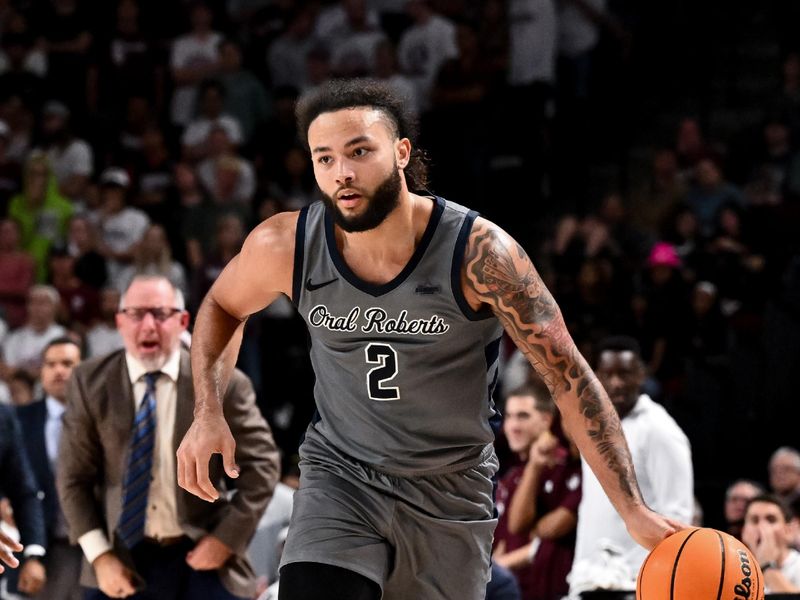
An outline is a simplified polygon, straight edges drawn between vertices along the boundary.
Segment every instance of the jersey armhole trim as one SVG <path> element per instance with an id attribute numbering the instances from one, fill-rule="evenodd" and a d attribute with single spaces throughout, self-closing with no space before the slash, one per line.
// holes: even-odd
<path id="1" fill-rule="evenodd" d="M 466 248 L 475 219 L 480 215 L 476 212 L 470 210 L 465 217 L 460 230 L 456 241 L 451 269 L 451 286 L 453 295 L 456 302 L 464 316 L 471 321 L 476 321 L 485 320 L 494 317 L 494 313 L 487 306 L 478 311 L 473 310 L 463 293 L 461 282 L 461 268 L 463 264 Z"/>
<path id="2" fill-rule="evenodd" d="M 292 296 L 291 300 L 295 307 L 299 309 L 299 301 L 302 290 L 302 282 L 304 263 L 306 224 L 309 206 L 305 206 L 300 211 L 296 227 L 293 269 L 293 275 Z"/>

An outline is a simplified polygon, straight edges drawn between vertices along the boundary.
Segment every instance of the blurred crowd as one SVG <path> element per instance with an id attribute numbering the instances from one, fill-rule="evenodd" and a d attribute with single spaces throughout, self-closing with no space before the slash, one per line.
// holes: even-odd
<path id="1" fill-rule="evenodd" d="M 190 315 L 255 223 L 281 211 L 298 209 L 318 198 L 310 159 L 297 138 L 293 109 L 298 96 L 332 77 L 370 76 L 389 82 L 417 113 L 432 173 L 431 192 L 480 210 L 522 241 L 563 310 L 570 332 L 588 359 L 597 365 L 596 343 L 614 333 L 638 339 L 643 369 L 641 392 L 665 409 L 691 445 L 694 491 L 710 525 L 722 527 L 740 489 L 758 490 L 756 481 L 728 488 L 738 478 L 768 482 L 767 461 L 778 446 L 796 446 L 797 406 L 793 374 L 800 359 L 800 57 L 791 30 L 787 1 L 751 9 L 767 22 L 766 38 L 779 48 L 770 66 L 777 85 L 762 90 L 755 118 L 726 130 L 710 127 L 716 100 L 704 84 L 713 51 L 698 23 L 715 24 L 708 8 L 686 21 L 685 48 L 666 48 L 660 21 L 675 3 L 654 2 L 645 7 L 621 0 L 221 0 L 150 3 L 139 0 L 0 0 L 0 402 L 24 407 L 44 396 L 40 374 L 44 349 L 54 339 L 71 336 L 91 358 L 123 347 L 115 321 L 121 295 L 140 274 L 165 276 L 183 294 Z M 258 401 L 290 472 L 300 437 L 313 412 L 312 380 L 303 324 L 285 298 L 249 320 L 238 365 L 252 380 Z M 508 341 L 499 400 L 530 381 Z M 498 432 L 505 475 L 528 453 Z M 724 22 L 729 47 L 744 41 L 744 24 Z M 769 484 L 784 497 L 800 488 L 778 489 L 770 465 Z M 675 115 L 660 128 L 651 113 Z M 800 457 L 785 469 L 800 475 Z"/>

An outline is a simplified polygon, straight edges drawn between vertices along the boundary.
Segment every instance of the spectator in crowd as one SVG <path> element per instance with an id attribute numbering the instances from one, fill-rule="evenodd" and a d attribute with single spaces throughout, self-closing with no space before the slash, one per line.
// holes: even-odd
<path id="1" fill-rule="evenodd" d="M 32 107 L 26 104 L 26 100 L 12 89 L 10 94 L 0 105 L 0 117 L 9 127 L 7 155 L 12 162 L 22 165 L 28 156 L 33 141 L 35 121 L 34 114 Z"/>
<path id="2" fill-rule="evenodd" d="M 221 214 L 215 225 L 214 241 L 211 252 L 206 256 L 201 264 L 192 272 L 193 288 L 191 297 L 193 306 L 199 307 L 200 303 L 226 264 L 236 256 L 241 249 L 246 234 L 243 222 L 240 217 L 235 214 Z"/>
<path id="3" fill-rule="evenodd" d="M 83 332 L 99 315 L 99 291 L 81 280 L 77 275 L 75 269 L 76 262 L 74 257 L 70 255 L 65 246 L 51 248 L 49 260 L 49 283 L 58 291 L 61 300 L 59 313 L 60 321 L 69 323 L 77 330 Z"/>
<path id="4" fill-rule="evenodd" d="M 40 26 L 48 56 L 47 86 L 56 93 L 57 97 L 76 110 L 84 108 L 87 88 L 87 73 L 93 40 L 92 32 L 91 13 L 85 4 L 75 0 L 51 0 L 43 11 Z M 70 192 L 64 189 L 66 195 L 74 197 Z M 90 90 L 88 96 L 94 93 Z"/>
<path id="5" fill-rule="evenodd" d="M 769 484 L 772 492 L 782 500 L 790 508 L 800 497 L 800 453 L 794 448 L 785 446 L 776 449 L 770 458 L 768 467 L 769 477 Z"/>
<path id="6" fill-rule="evenodd" d="M 657 235 L 663 232 L 670 216 L 685 200 L 687 190 L 685 181 L 680 177 L 677 157 L 674 151 L 668 148 L 661 148 L 654 153 L 648 177 L 638 188 L 633 195 L 631 201 L 630 212 L 635 225 L 652 234 Z"/>
<path id="7" fill-rule="evenodd" d="M 145 210 L 155 211 L 171 205 L 168 200 L 170 188 L 174 185 L 173 173 L 174 161 L 167 145 L 164 133 L 156 126 L 151 125 L 143 132 L 141 140 L 141 151 L 131 169 L 136 175 L 138 182 L 138 204 Z M 155 214 L 151 214 L 151 218 L 158 222 L 162 221 Z"/>
<path id="8" fill-rule="evenodd" d="M 143 19 L 139 0 L 122 0 L 116 5 L 115 29 L 111 35 L 100 43 L 93 67 L 90 71 L 90 77 L 96 79 L 97 99 L 89 99 L 89 106 L 95 109 L 102 106 L 105 111 L 111 114 L 121 114 L 126 101 L 132 96 L 148 99 L 157 114 L 161 114 L 165 103 L 165 68 L 153 39 L 142 28 Z"/>
<path id="9" fill-rule="evenodd" d="M 525 566 L 516 570 L 524 600 L 560 600 L 568 591 L 566 577 L 571 568 L 574 554 L 576 515 L 581 495 L 581 465 L 576 448 L 565 439 L 560 439 L 552 432 L 561 432 L 560 424 L 554 427 L 555 407 L 551 402 L 551 423 L 530 446 L 527 459 L 518 486 L 507 507 L 509 528 L 512 533 L 521 534 L 529 532 L 530 542 L 525 556 L 520 558 Z M 535 393 L 537 397 L 549 397 L 547 389 L 540 385 Z"/>
<path id="10" fill-rule="evenodd" d="M 188 293 L 188 280 L 183 266 L 173 259 L 164 228 L 159 225 L 150 225 L 135 250 L 133 262 L 122 270 L 115 279 L 115 286 L 118 291 L 122 292 L 129 287 L 131 283 L 136 277 L 145 276 L 158 276 L 163 277 L 170 281 L 185 297 Z"/>
<path id="11" fill-rule="evenodd" d="M 127 199 L 130 186 L 130 178 L 124 170 L 114 167 L 108 167 L 100 177 L 101 197 L 101 205 L 95 216 L 97 221 L 100 235 L 99 249 L 106 259 L 110 280 L 114 281 L 123 268 L 133 260 L 135 249 L 143 237 L 150 223 L 148 218 L 143 211 L 127 205 Z"/>
<path id="12" fill-rule="evenodd" d="M 11 131 L 6 121 L 0 120 L 0 214 L 5 214 L 8 209 L 8 205 L 12 197 L 20 190 L 22 179 L 22 170 L 20 164 L 9 155 L 9 148 L 11 140 Z"/>
<path id="13" fill-rule="evenodd" d="M 72 204 L 59 192 L 57 182 L 50 168 L 48 158 L 39 152 L 33 152 L 26 162 L 23 189 L 21 193 L 12 198 L 9 208 L 9 216 L 20 224 L 23 249 L 33 257 L 36 262 L 36 275 L 39 282 L 45 280 L 47 255 L 51 245 L 63 242 L 69 220 L 74 210 Z"/>
<path id="14" fill-rule="evenodd" d="M 236 152 L 236 145 L 231 138 L 229 131 L 219 125 L 214 125 L 209 131 L 207 142 L 207 158 L 200 162 L 196 169 L 198 180 L 203 186 L 208 197 L 217 205 L 227 205 L 233 210 L 241 210 L 244 215 L 249 213 L 256 186 L 256 175 L 252 164 Z"/>
<path id="15" fill-rule="evenodd" d="M 43 350 L 52 339 L 63 336 L 66 332 L 65 328 L 54 321 L 56 316 L 60 301 L 59 295 L 56 289 L 47 285 L 34 285 L 28 292 L 27 307 L 27 319 L 24 325 L 13 331 L 8 335 L 3 343 L 2 350 L 3 363 L 6 369 L 23 369 L 34 377 L 38 378 Z"/>
<path id="16" fill-rule="evenodd" d="M 491 570 L 491 577 L 487 587 L 485 598 L 487 600 L 522 600 L 519 587 L 512 573 L 507 569 L 496 563 L 492 563 Z"/>
<path id="17" fill-rule="evenodd" d="M 24 406 L 33 402 L 35 389 L 37 383 L 37 379 L 23 369 L 17 369 L 12 372 L 9 378 L 8 386 L 10 393 L 10 403 L 16 406 Z"/>
<path id="18" fill-rule="evenodd" d="M 25 318 L 25 304 L 28 292 L 35 280 L 35 263 L 31 256 L 20 249 L 20 228 L 18 223 L 11 219 L 2 219 L 0 223 L 0 308 L 2 312 L 2 317 L 10 328 L 21 326 Z"/>
<path id="19" fill-rule="evenodd" d="M 748 504 L 752 499 L 765 493 L 764 487 L 753 481 L 744 479 L 740 479 L 732 483 L 725 492 L 724 517 L 726 525 L 725 531 L 738 539 L 742 539 L 742 529 L 744 524 L 745 514 Z"/>
<path id="20" fill-rule="evenodd" d="M 267 92 L 260 80 L 249 70 L 243 68 L 242 63 L 243 58 L 241 44 L 229 38 L 221 42 L 219 50 L 220 58 L 220 69 L 219 80 L 224 87 L 224 111 L 240 124 L 242 136 L 242 142 L 245 146 L 250 143 L 256 131 L 267 118 L 270 110 L 269 99 Z"/>
<path id="21" fill-rule="evenodd" d="M 416 93 L 416 89 L 411 79 L 400 72 L 397 62 L 396 48 L 389 39 L 383 39 L 376 45 L 374 77 L 388 83 L 404 101 L 409 110 L 416 118 L 419 114 L 419 104 Z"/>
<path id="22" fill-rule="evenodd" d="M 308 83 L 308 76 L 306 66 L 307 55 L 320 43 L 314 32 L 315 14 L 313 6 L 309 4 L 305 5 L 301 4 L 296 8 L 291 17 L 287 29 L 272 42 L 269 48 L 266 59 L 271 84 L 276 89 L 283 87 L 290 87 L 296 90 L 302 90 L 306 88 Z"/>
<path id="23" fill-rule="evenodd" d="M 739 189 L 725 180 L 720 162 L 716 159 L 711 157 L 704 157 L 699 160 L 694 170 L 694 181 L 687 194 L 687 204 L 691 207 L 698 219 L 702 232 L 707 235 L 712 233 L 714 226 L 714 221 L 718 211 L 727 204 L 743 205 L 743 198 Z"/>
<path id="24" fill-rule="evenodd" d="M 92 358 L 101 356 L 123 348 L 123 341 L 116 327 L 115 320 L 121 295 L 119 291 L 113 288 L 104 288 L 100 293 L 100 317 L 86 332 L 87 357 Z"/>
<path id="25" fill-rule="evenodd" d="M 189 123 L 183 135 L 182 140 L 184 158 L 192 162 L 198 161 L 209 155 L 212 150 L 210 146 L 210 133 L 215 127 L 222 128 L 226 133 L 231 144 L 238 147 L 243 141 L 242 131 L 239 122 L 232 116 L 223 112 L 225 105 L 225 87 L 218 80 L 210 79 L 204 81 L 199 88 L 198 95 L 200 111 L 197 117 Z"/>
<path id="26" fill-rule="evenodd" d="M 597 348 L 595 371 L 620 417 L 644 500 L 650 507 L 679 522 L 689 522 L 692 516 L 694 501 L 691 451 L 687 437 L 666 410 L 640 391 L 644 380 L 645 370 L 638 342 L 631 338 L 619 336 L 604 339 Z M 646 550 L 635 543 L 628 534 L 625 525 L 604 493 L 597 479 L 584 461 L 582 480 L 583 484 L 582 497 L 578 513 L 577 537 L 574 562 L 570 576 L 570 597 L 578 598 L 580 593 L 600 589 L 626 591 L 634 590 L 638 572 L 647 554 Z"/>
<path id="27" fill-rule="evenodd" d="M 316 200 L 318 196 L 318 189 L 314 180 L 313 171 L 307 152 L 299 146 L 294 146 L 286 151 L 283 162 L 282 176 L 271 182 L 268 190 L 271 197 L 278 199 L 286 210 L 297 210 Z"/>
<path id="28" fill-rule="evenodd" d="M 456 28 L 453 22 L 434 11 L 430 0 L 409 0 L 406 7 L 414 23 L 403 33 L 398 46 L 398 61 L 403 72 L 412 78 L 417 90 L 417 96 L 422 110 L 426 110 L 430 107 L 432 90 L 441 65 L 448 60 L 458 56 L 458 49 L 456 37 Z"/>
<path id="29" fill-rule="evenodd" d="M 212 29 L 213 14 L 209 6 L 201 1 L 192 5 L 190 12 L 191 31 L 177 38 L 172 47 L 170 59 L 170 67 L 174 86 L 170 115 L 173 124 L 183 127 L 189 124 L 194 114 L 198 87 L 201 82 L 216 75 L 219 70 L 219 46 L 222 36 Z"/>
<path id="30" fill-rule="evenodd" d="M 55 475 L 59 461 L 58 450 L 61 435 L 62 419 L 65 408 L 67 385 L 73 369 L 81 362 L 81 350 L 74 339 L 66 337 L 53 339 L 46 347 L 42 357 L 41 383 L 45 396 L 30 404 L 16 408 L 23 436 L 25 449 L 33 472 L 38 496 L 42 498 L 47 539 L 47 554 L 44 560 L 47 576 L 47 583 L 36 597 L 42 600 L 82 600 L 82 594 L 79 581 L 82 558 L 80 548 L 69 543 L 65 520 L 56 494 Z"/>
<path id="31" fill-rule="evenodd" d="M 697 119 L 692 117 L 684 117 L 680 122 L 676 131 L 675 146 L 675 151 L 683 178 L 687 179 L 691 177 L 695 168 L 700 160 L 710 155 L 713 149 L 711 145 L 706 140 L 701 127 Z"/>
<path id="32" fill-rule="evenodd" d="M 93 162 L 94 158 L 91 146 L 84 140 L 74 136 L 70 126 L 71 111 L 59 101 L 51 100 L 44 105 L 42 118 L 43 142 L 42 149 L 45 153 L 57 181 L 59 192 L 74 203 L 82 203 L 85 199 L 88 184 L 93 173 Z"/>
<path id="33" fill-rule="evenodd" d="M 796 525 L 796 519 L 792 512 L 780 498 L 770 495 L 758 495 L 747 504 L 742 535 L 742 539 L 754 555 L 761 568 L 764 579 L 765 593 L 800 593 L 800 552 L 791 547 L 792 532 Z"/>
<path id="34" fill-rule="evenodd" d="M 18 94 L 35 110 L 40 109 L 44 94 L 44 77 L 47 71 L 47 55 L 35 43 L 33 34 L 27 26 L 27 22 L 22 15 L 17 14 L 13 17 L 17 31 L 11 31 L 5 32 L 0 43 L 0 97 L 4 97 L 8 94 Z"/>
<path id="35" fill-rule="evenodd" d="M 8 587 L 14 592 L 18 591 L 30 595 L 36 595 L 45 584 L 46 574 L 42 559 L 46 552 L 46 535 L 42 504 L 37 495 L 31 467 L 25 451 L 20 427 L 12 407 L 0 405 L 0 489 L 9 500 L 14 516 L 15 525 L 19 532 L 19 545 L 0 531 L 0 560 L 10 567 L 18 567 L 18 560 L 11 555 L 9 550 L 22 552 L 19 569 L 10 573 Z"/>
<path id="36" fill-rule="evenodd" d="M 368 76 L 374 74 L 376 62 L 376 49 L 379 44 L 387 39 L 386 35 L 376 22 L 370 23 L 370 16 L 374 17 L 374 11 L 370 11 L 365 0 L 342 0 L 338 5 L 334 5 L 333 10 L 341 7 L 345 15 L 345 21 L 328 33 L 328 48 L 331 53 L 331 64 L 334 72 L 340 77 L 349 77 Z M 331 11 L 322 11 L 317 25 L 323 25 L 326 15 L 331 15 Z"/>
<path id="37" fill-rule="evenodd" d="M 180 293 L 163 277 L 138 277 L 125 292 L 117 322 L 126 350 L 85 362 L 75 370 L 68 392 L 60 449 L 61 462 L 57 479 L 59 495 L 73 543 L 79 542 L 86 558 L 82 582 L 91 586 L 87 600 L 129 596 L 138 590 L 162 599 L 187 600 L 197 598 L 228 600 L 250 598 L 255 592 L 255 580 L 245 555 L 247 545 L 277 481 L 277 454 L 268 428 L 258 410 L 249 380 L 236 371 L 224 399 L 224 409 L 238 437 L 236 460 L 239 472 L 235 494 L 214 504 L 205 503 L 176 486 L 175 451 L 191 422 L 193 401 L 189 355 L 178 341 L 190 321 Z M 217 485 L 223 485 L 221 464 L 214 463 L 212 477 Z M 125 464 L 129 446 L 138 456 Z"/>
<path id="38" fill-rule="evenodd" d="M 78 214 L 71 218 L 68 226 L 67 251 L 75 260 L 75 274 L 84 283 L 96 289 L 102 288 L 105 284 L 108 277 L 106 261 L 98 251 L 98 232 L 88 215 Z"/>
<path id="39" fill-rule="evenodd" d="M 332 48 L 338 44 L 346 41 L 352 36 L 363 30 L 377 30 L 380 26 L 380 17 L 373 3 L 367 3 L 362 0 L 339 0 L 322 9 L 316 19 L 315 34 L 327 47 Z"/>

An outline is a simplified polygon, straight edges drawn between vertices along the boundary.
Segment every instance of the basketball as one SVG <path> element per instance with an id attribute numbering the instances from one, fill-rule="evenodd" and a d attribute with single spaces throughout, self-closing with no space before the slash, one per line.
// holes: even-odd
<path id="1" fill-rule="evenodd" d="M 716 600 L 723 598 L 734 600 L 764 600 L 763 574 L 753 555 L 743 543 L 729 534 L 709 528 L 688 528 L 668 537 L 653 549 L 644 562 L 638 576 L 636 595 L 637 600 Z"/>

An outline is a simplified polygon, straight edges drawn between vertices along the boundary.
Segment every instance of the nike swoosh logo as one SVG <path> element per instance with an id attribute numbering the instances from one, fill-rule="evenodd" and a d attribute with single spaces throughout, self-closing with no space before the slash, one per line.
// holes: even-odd
<path id="1" fill-rule="evenodd" d="M 305 284 L 306 291 L 314 291 L 336 282 L 339 278 L 338 277 L 327 281 L 316 284 L 312 283 L 311 278 L 308 278 Z"/>

